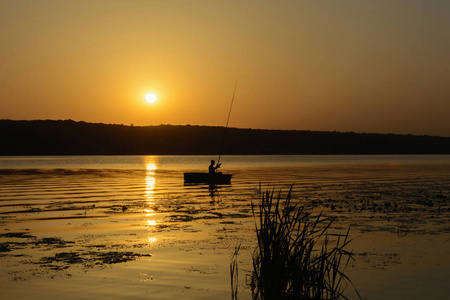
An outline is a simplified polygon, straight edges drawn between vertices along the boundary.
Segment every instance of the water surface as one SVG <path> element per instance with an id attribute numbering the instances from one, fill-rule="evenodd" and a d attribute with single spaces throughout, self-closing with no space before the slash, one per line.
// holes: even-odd
<path id="1" fill-rule="evenodd" d="M 257 203 L 261 190 L 272 189 L 285 193 L 293 184 L 294 199 L 313 213 L 321 212 L 336 218 L 334 231 L 345 230 L 351 225 L 356 259 L 348 272 L 354 276 L 361 292 L 370 299 L 384 299 L 394 291 L 393 280 L 401 290 L 392 299 L 420 299 L 431 293 L 437 298 L 449 291 L 441 278 L 449 278 L 449 214 L 450 156 L 440 155 L 412 156 L 225 156 L 221 158 L 223 172 L 233 174 L 232 184 L 213 188 L 202 185 L 183 185 L 183 172 L 207 170 L 211 156 L 76 156 L 0 157 L 0 285 L 8 296 L 23 300 L 31 295 L 38 299 L 47 299 L 50 294 L 59 299 L 66 291 L 75 291 L 64 298 L 165 299 L 169 298 L 198 299 L 229 299 L 229 259 L 236 245 L 242 244 L 240 263 L 242 271 L 241 295 L 243 299 L 250 297 L 244 274 L 251 269 L 251 254 L 255 244 L 251 203 Z M 418 291 L 417 283 L 423 284 Z"/>

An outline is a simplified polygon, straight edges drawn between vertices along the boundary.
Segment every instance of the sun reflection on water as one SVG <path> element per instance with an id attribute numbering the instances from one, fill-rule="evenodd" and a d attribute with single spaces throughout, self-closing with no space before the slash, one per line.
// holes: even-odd
<path id="1" fill-rule="evenodd" d="M 150 157 L 145 157 L 146 174 L 145 181 L 145 195 L 146 199 L 149 204 L 153 204 L 154 202 L 154 192 L 156 181 L 155 176 L 155 172 L 157 169 L 157 159 L 156 157 L 148 156 Z"/>
<path id="2" fill-rule="evenodd" d="M 148 242 L 151 244 L 155 243 L 156 241 L 157 243 L 157 238 L 155 237 L 148 237 Z"/>
<path id="3" fill-rule="evenodd" d="M 145 215 L 147 219 L 146 222 L 146 226 L 149 228 L 153 228 L 157 225 L 157 221 L 154 218 L 156 214 L 152 207 L 155 203 L 155 190 L 156 180 L 155 175 L 158 168 L 157 159 L 159 158 L 152 156 L 147 156 L 144 161 L 146 170 L 145 183 L 145 197 L 147 204 L 149 207 L 144 209 Z M 153 244 L 157 241 L 157 237 L 148 237 L 148 243 Z"/>
<path id="4" fill-rule="evenodd" d="M 155 215 L 155 211 L 152 209 L 144 209 L 144 211 L 148 217 L 153 216 Z"/>

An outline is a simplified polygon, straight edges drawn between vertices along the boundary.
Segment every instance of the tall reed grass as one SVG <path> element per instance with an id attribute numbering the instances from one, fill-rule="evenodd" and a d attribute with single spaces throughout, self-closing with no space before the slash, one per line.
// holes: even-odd
<path id="1" fill-rule="evenodd" d="M 350 242 L 348 230 L 345 234 L 337 234 L 329 233 L 333 219 L 325 217 L 321 214 L 313 218 L 297 204 L 292 204 L 291 200 L 292 186 L 285 199 L 281 201 L 281 191 L 276 199 L 273 192 L 262 193 L 261 204 L 251 206 L 255 218 L 257 239 L 258 244 L 253 253 L 253 270 L 251 281 L 252 298 L 264 300 L 281 299 L 348 299 L 342 294 L 349 284 L 353 286 L 350 279 L 345 275 L 343 271 L 352 257 L 352 253 L 344 249 Z M 235 291 L 233 299 L 237 299 L 237 288 L 235 283 Z M 237 264 L 232 271 L 237 272 Z M 237 274 L 231 277 L 237 280 Z M 239 249 L 234 254 L 235 259 Z M 355 290 L 360 299 L 358 291 Z"/>

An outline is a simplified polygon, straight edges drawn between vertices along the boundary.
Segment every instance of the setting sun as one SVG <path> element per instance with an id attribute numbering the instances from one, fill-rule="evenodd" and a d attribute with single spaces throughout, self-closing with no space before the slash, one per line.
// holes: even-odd
<path id="1" fill-rule="evenodd" d="M 157 98 L 155 94 L 153 93 L 150 93 L 146 94 L 145 98 L 146 102 L 151 103 L 152 103 L 156 102 Z"/>

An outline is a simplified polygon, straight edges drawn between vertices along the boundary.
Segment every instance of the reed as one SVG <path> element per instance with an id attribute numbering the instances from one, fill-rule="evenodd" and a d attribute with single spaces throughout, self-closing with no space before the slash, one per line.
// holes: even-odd
<path id="1" fill-rule="evenodd" d="M 330 234 L 329 230 L 334 220 L 320 215 L 313 218 L 297 204 L 291 204 L 292 186 L 285 199 L 281 201 L 281 191 L 276 199 L 273 191 L 263 193 L 260 204 L 256 206 L 252 204 L 252 210 L 255 218 L 257 239 L 258 244 L 253 254 L 253 271 L 251 285 L 253 299 L 269 300 L 274 299 L 348 299 L 342 294 L 349 283 L 354 286 L 343 271 L 352 257 L 352 253 L 344 249 L 350 242 L 348 230 L 345 234 Z M 232 285 L 237 276 L 232 274 Z M 237 273 L 237 265 L 234 265 L 234 273 Z M 237 299 L 236 293 L 233 299 Z M 359 292 L 355 289 L 358 296 Z"/>
<path id="2" fill-rule="evenodd" d="M 238 282 L 239 277 L 237 257 L 239 253 L 240 248 L 240 244 L 239 246 L 235 247 L 235 250 L 231 258 L 230 268 L 231 284 L 231 299 L 233 300 L 237 300 L 238 298 Z"/>

